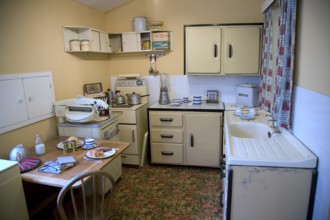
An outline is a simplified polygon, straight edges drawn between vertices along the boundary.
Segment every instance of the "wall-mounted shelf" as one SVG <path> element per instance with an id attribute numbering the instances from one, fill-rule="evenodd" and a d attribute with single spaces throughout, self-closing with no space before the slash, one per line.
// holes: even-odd
<path id="1" fill-rule="evenodd" d="M 113 33 L 109 33 L 96 29 L 87 27 L 77 26 L 63 26 L 64 48 L 65 52 L 72 53 L 90 52 L 97 53 L 122 54 L 129 53 L 158 53 L 169 52 L 174 49 L 173 41 L 173 32 L 171 31 L 160 30 L 156 31 L 132 32 Z M 85 48 L 80 47 L 80 45 L 83 40 L 89 42 L 89 47 Z M 72 46 L 74 42 L 75 40 L 76 46 Z"/>

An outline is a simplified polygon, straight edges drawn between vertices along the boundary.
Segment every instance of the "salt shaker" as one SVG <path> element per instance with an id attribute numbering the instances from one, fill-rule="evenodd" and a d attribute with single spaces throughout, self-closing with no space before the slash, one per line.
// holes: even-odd
<path id="1" fill-rule="evenodd" d="M 46 153 L 45 146 L 45 145 L 42 139 L 38 133 L 36 136 L 36 142 L 35 147 L 36 155 L 42 155 Z"/>

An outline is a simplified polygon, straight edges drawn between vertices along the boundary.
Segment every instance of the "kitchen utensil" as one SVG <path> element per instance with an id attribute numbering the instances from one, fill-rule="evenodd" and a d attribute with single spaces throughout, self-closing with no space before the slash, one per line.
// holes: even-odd
<path id="1" fill-rule="evenodd" d="M 130 105 L 134 105 L 141 104 L 141 97 L 150 96 L 148 95 L 141 95 L 138 93 L 132 92 L 134 93 L 128 94 L 126 95 L 128 99 L 128 104 Z"/>
<path id="2" fill-rule="evenodd" d="M 169 82 L 169 78 L 168 74 L 164 73 L 161 73 L 160 76 L 161 86 L 160 91 L 159 104 L 164 105 L 169 104 L 170 102 L 170 100 L 168 92 Z"/>
<path id="3" fill-rule="evenodd" d="M 13 161 L 17 161 L 19 162 L 24 159 L 31 157 L 31 152 L 25 148 L 22 144 L 20 144 L 18 145 L 11 150 L 9 155 L 9 159 Z"/>
<path id="4" fill-rule="evenodd" d="M 122 95 L 120 95 L 120 91 L 118 91 L 120 90 L 116 91 L 115 104 L 117 105 L 121 105 L 125 104 L 125 97 Z"/>
<path id="5" fill-rule="evenodd" d="M 133 18 L 134 32 L 139 32 L 146 31 L 146 25 L 147 21 L 146 17 L 140 16 L 135 17 Z"/>
<path id="6" fill-rule="evenodd" d="M 107 91 L 108 104 L 111 106 L 115 103 L 115 96 L 114 92 L 109 89 Z"/>

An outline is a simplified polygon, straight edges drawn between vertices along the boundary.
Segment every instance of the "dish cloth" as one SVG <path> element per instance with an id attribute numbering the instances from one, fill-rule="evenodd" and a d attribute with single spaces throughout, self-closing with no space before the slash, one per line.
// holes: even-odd
<path id="1" fill-rule="evenodd" d="M 19 164 L 20 173 L 23 173 L 31 170 L 36 168 L 41 162 L 42 161 L 38 158 L 28 158 L 21 160 L 21 162 Z"/>

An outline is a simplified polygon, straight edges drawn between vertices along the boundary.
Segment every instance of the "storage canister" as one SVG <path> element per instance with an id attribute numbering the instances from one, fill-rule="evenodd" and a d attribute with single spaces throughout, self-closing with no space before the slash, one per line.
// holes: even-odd
<path id="1" fill-rule="evenodd" d="M 251 84 L 245 83 L 247 84 L 239 84 L 237 85 L 236 98 L 236 104 L 238 105 L 242 105 L 248 107 L 254 107 L 259 106 L 259 94 L 260 86 L 255 84 Z"/>
<path id="2" fill-rule="evenodd" d="M 146 30 L 146 24 L 147 22 L 146 17 L 138 16 L 139 17 L 134 17 L 133 20 L 134 31 L 137 32 L 147 31 Z"/>
<path id="3" fill-rule="evenodd" d="M 81 51 L 89 51 L 90 49 L 90 41 L 88 40 L 81 40 L 80 43 L 80 47 Z"/>
<path id="4" fill-rule="evenodd" d="M 78 39 L 73 39 L 71 40 L 70 41 L 70 47 L 71 51 L 80 51 L 80 43 Z"/>

